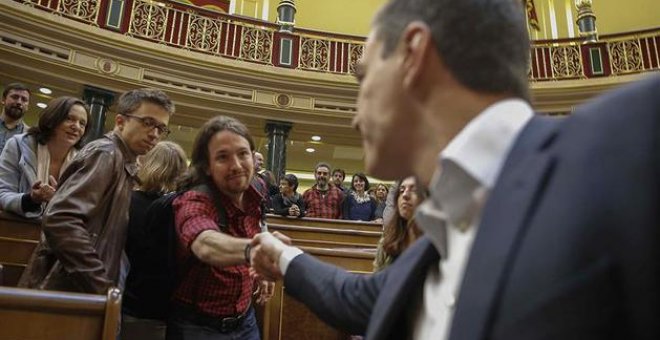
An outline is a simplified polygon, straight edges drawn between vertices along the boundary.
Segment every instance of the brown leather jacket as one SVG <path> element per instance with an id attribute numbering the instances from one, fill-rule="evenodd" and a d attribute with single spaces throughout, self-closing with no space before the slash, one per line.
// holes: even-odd
<path id="1" fill-rule="evenodd" d="M 36 249 L 19 283 L 19 287 L 101 294 L 105 294 L 108 288 L 117 284 L 121 256 L 126 238 L 126 232 L 131 193 L 136 173 L 136 155 L 130 150 L 119 136 L 111 132 L 92 142 L 83 148 L 62 176 L 59 188 L 47 207 L 42 220 L 43 233 L 41 242 Z"/>

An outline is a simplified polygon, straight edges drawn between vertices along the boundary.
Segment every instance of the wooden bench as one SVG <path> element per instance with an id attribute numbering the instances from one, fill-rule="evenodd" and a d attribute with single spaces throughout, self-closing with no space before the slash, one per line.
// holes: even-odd
<path id="1" fill-rule="evenodd" d="M 345 220 L 339 220 L 316 218 L 311 218 L 305 217 L 301 218 L 287 217 L 271 214 L 267 214 L 267 222 L 270 224 L 284 225 L 303 226 L 314 227 L 318 228 L 339 229 L 356 230 L 376 232 L 382 232 L 382 224 L 374 222 L 355 221 Z"/>
<path id="2" fill-rule="evenodd" d="M 82 340 L 98 339 L 109 340 L 116 340 L 120 311 L 121 294 L 117 288 L 110 288 L 106 296 L 26 289 L 6 287 L 0 287 L 0 339 L 28 339 L 32 340 L 53 339 Z"/>
<path id="3" fill-rule="evenodd" d="M 0 263 L 4 268 L 4 280 L 0 285 L 11 286 L 16 286 L 17 283 L 28 262 L 33 251 L 38 244 L 41 233 L 41 229 L 40 220 L 33 220 L 25 219 L 0 211 Z"/>
<path id="4" fill-rule="evenodd" d="M 10 291 L 15 299 L 22 301 L 19 305 L 15 302 L 6 310 L 4 302 L 0 302 L 0 339 L 99 339 L 108 329 L 109 322 L 115 325 L 112 330 L 116 332 L 116 320 L 102 322 L 101 317 L 105 307 L 111 301 L 110 297 L 31 290 Z M 269 231 L 279 231 L 292 238 L 294 245 L 326 262 L 331 263 L 357 273 L 371 273 L 377 243 L 382 233 L 382 226 L 376 223 L 308 218 L 290 218 L 268 215 Z M 285 294 L 285 287 L 278 281 L 273 299 L 265 307 L 257 307 L 264 339 L 345 339 L 349 336 L 323 323 L 302 304 Z M 0 212 L 0 265 L 4 266 L 5 285 L 14 287 L 41 236 L 41 227 L 39 221 L 23 219 Z M 60 324 L 69 331 L 61 333 L 57 326 L 40 327 L 36 329 L 33 324 Z M 83 331 L 74 334 L 71 327 L 79 323 Z M 31 333 L 18 333 L 27 327 Z M 84 309 L 76 304 L 85 304 Z"/>
<path id="5" fill-rule="evenodd" d="M 294 340 L 299 339 L 346 340 L 350 335 L 330 327 L 319 319 L 304 305 L 286 294 L 286 289 L 280 280 L 276 283 L 274 296 L 265 307 L 263 314 L 263 322 L 262 331 L 263 339 L 277 339 L 284 340 L 289 339 Z M 374 254 L 362 251 L 350 250 L 327 249 L 310 247 L 302 247 L 304 251 L 315 256 L 323 261 L 337 265 L 349 271 L 357 273 L 368 274 L 372 272 L 372 263 L 374 259 Z"/>
<path id="6" fill-rule="evenodd" d="M 278 231 L 291 238 L 294 246 L 303 246 L 322 248 L 359 249 L 371 249 L 375 251 L 378 242 L 383 233 L 379 231 L 369 231 L 346 229 L 338 229 L 313 227 L 302 225 L 284 225 L 269 223 L 269 231 Z"/>

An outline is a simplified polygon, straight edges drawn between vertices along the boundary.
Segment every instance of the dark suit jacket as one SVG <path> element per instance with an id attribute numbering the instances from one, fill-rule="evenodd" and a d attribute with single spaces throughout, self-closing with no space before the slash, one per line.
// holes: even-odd
<path id="1" fill-rule="evenodd" d="M 524 129 L 513 148 L 482 212 L 482 218 L 467 265 L 451 328 L 450 339 L 660 339 L 660 76 L 617 91 L 580 109 L 560 123 L 543 122 L 549 118 L 535 118 Z M 422 238 L 385 271 L 371 276 L 359 276 L 319 264 L 308 255 L 299 256 L 292 261 L 285 278 L 287 292 L 303 301 L 329 323 L 353 333 L 366 332 L 366 339 L 404 339 L 410 332 L 406 319 L 415 296 L 420 293 L 428 266 L 437 263 L 438 254 L 426 238 Z"/>

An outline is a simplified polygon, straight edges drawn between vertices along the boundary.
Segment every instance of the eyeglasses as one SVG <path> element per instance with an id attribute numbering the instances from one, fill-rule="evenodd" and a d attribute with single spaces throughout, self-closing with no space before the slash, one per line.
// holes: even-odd
<path id="1" fill-rule="evenodd" d="M 122 113 L 121 115 L 139 120 L 143 126 L 149 129 L 157 129 L 158 133 L 161 138 L 167 137 L 171 132 L 166 125 L 159 122 L 157 120 L 150 117 L 142 117 L 130 114 Z"/>

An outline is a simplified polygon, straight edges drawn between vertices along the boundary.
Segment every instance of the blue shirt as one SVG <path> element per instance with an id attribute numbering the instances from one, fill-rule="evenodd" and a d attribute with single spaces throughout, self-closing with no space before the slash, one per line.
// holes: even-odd
<path id="1" fill-rule="evenodd" d="M 347 202 L 346 206 L 347 210 L 344 215 L 345 219 L 351 220 L 362 221 L 370 221 L 374 219 L 374 214 L 376 207 L 375 201 L 372 199 L 366 202 L 358 203 L 354 196 L 352 194 L 348 194 L 346 197 Z"/>
<path id="2" fill-rule="evenodd" d="M 0 117 L 0 152 L 3 150 L 6 143 L 12 136 L 23 133 L 25 125 L 24 125 L 23 121 L 19 122 L 13 129 L 9 129 L 5 124 L 5 121 Z"/>

